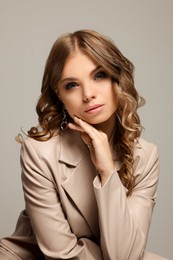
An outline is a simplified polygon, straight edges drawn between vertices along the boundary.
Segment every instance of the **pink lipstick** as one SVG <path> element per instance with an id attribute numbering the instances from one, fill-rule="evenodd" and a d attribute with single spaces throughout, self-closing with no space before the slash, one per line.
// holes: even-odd
<path id="1" fill-rule="evenodd" d="M 96 104 L 92 106 L 89 106 L 86 108 L 84 112 L 89 114 L 93 114 L 99 112 L 103 109 L 104 105 L 102 104 Z"/>

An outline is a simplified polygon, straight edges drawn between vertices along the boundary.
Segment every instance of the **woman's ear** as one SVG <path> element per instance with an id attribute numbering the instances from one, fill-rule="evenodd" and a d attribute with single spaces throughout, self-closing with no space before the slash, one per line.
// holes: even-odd
<path id="1" fill-rule="evenodd" d="M 55 92 L 59 100 L 63 103 L 60 93 L 58 90 L 58 88 Z"/>

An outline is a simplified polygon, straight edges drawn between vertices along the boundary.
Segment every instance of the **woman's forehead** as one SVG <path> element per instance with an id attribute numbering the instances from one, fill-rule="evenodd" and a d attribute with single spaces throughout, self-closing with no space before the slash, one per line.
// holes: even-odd
<path id="1" fill-rule="evenodd" d="M 81 70 L 83 67 L 83 70 L 92 70 L 99 66 L 99 64 L 93 60 L 90 56 L 85 53 L 78 51 L 69 56 L 65 63 L 62 73 L 62 75 L 65 74 L 69 74 L 76 71 L 77 70 Z"/>

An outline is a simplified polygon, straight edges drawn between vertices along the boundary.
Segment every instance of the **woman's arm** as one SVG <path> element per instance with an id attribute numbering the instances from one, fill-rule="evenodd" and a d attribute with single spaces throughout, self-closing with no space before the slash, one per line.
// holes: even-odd
<path id="1" fill-rule="evenodd" d="M 38 244 L 46 259 L 78 259 L 103 260 L 99 246 L 92 241 L 86 238 L 77 239 L 77 237 L 71 231 L 70 227 L 62 209 L 61 202 L 54 185 L 49 176 L 48 172 L 49 168 L 45 165 L 44 161 L 40 161 L 40 159 L 33 148 L 29 141 L 24 141 L 26 142 L 22 145 L 21 154 L 22 180 L 27 212 L 29 216 L 33 230 L 37 240 Z"/>
<path id="2" fill-rule="evenodd" d="M 155 202 L 156 191 L 158 179 L 158 155 L 156 146 L 152 145 L 152 148 L 145 153 L 141 150 L 140 154 L 136 156 L 136 167 L 134 175 L 136 176 L 136 185 L 131 196 L 127 197 L 125 188 L 121 182 L 117 172 L 111 175 L 103 187 L 102 188 L 98 176 L 94 181 L 95 192 L 99 213 L 99 218 L 101 234 L 101 246 L 103 254 L 105 260 L 120 259 L 126 259 L 130 260 L 139 259 L 143 259 L 144 250 L 145 250 L 150 223 L 153 209 Z"/>

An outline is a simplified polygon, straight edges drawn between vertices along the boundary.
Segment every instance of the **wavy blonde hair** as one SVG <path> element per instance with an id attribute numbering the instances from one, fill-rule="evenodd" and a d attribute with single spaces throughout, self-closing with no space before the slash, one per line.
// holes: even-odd
<path id="1" fill-rule="evenodd" d="M 138 107 L 142 105 L 145 101 L 138 94 L 135 88 L 133 75 L 134 67 L 132 63 L 120 52 L 111 39 L 96 32 L 91 30 L 81 30 L 73 33 L 66 34 L 57 39 L 52 48 L 47 60 L 43 77 L 41 93 L 36 109 L 38 115 L 39 127 L 33 127 L 28 131 L 28 135 L 33 138 L 42 141 L 48 140 L 50 138 L 56 133 L 60 133 L 60 127 L 63 117 L 63 105 L 57 94 L 57 87 L 62 74 L 63 69 L 66 62 L 67 58 L 77 50 L 79 50 L 87 55 L 104 68 L 107 73 L 111 76 L 118 98 L 118 108 L 115 115 L 116 125 L 114 136 L 114 147 L 119 155 L 119 160 L 123 163 L 119 173 L 120 178 L 123 184 L 128 190 L 127 196 L 130 194 L 135 184 L 135 179 L 133 175 L 133 152 L 135 144 L 141 133 L 142 129 L 137 111 Z"/>

